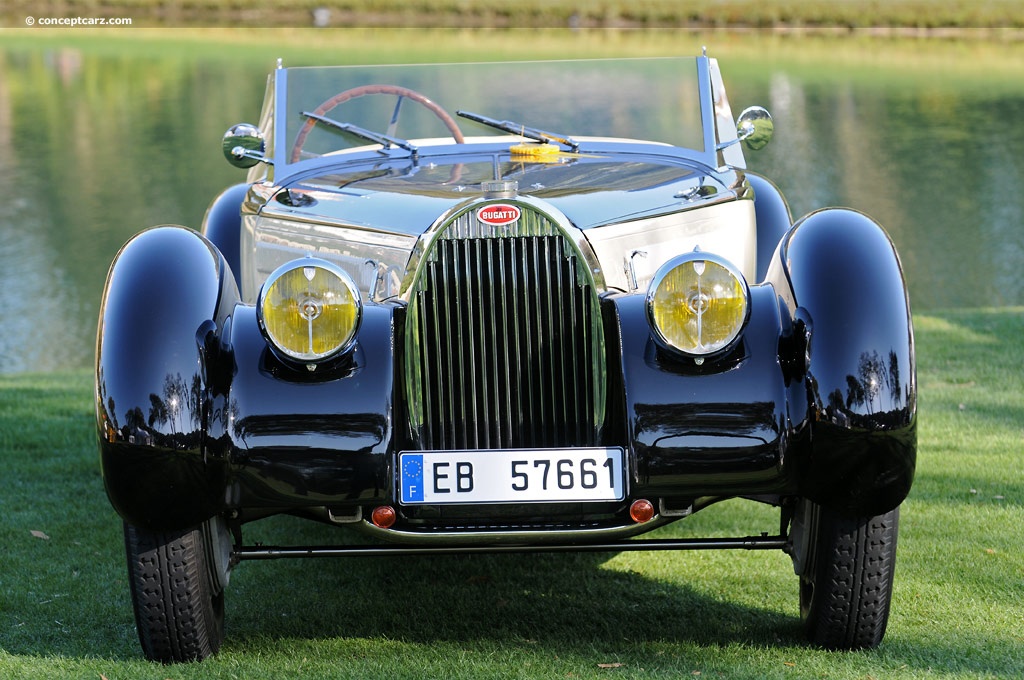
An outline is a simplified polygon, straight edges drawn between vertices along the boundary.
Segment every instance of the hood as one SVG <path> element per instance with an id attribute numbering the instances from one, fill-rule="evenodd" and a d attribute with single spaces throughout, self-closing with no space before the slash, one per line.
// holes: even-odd
<path id="1" fill-rule="evenodd" d="M 558 157 L 553 163 L 517 162 L 506 157 L 501 161 L 491 156 L 460 162 L 397 165 L 390 162 L 332 172 L 296 181 L 276 194 L 260 212 L 280 217 L 410 236 L 422 235 L 443 213 L 468 200 L 483 196 L 481 184 L 498 178 L 517 181 L 519 195 L 542 199 L 557 208 L 578 228 L 583 230 L 683 210 L 694 196 L 706 197 L 727 191 L 722 181 L 691 166 L 640 157 Z"/>

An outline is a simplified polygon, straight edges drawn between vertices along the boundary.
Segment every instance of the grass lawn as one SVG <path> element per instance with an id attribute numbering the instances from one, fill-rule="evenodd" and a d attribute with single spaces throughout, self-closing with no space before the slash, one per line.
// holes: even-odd
<path id="1" fill-rule="evenodd" d="M 94 441 L 90 374 L 0 376 L 0 545 L 0 678 L 543 678 L 1003 678 L 1024 676 L 1024 424 L 1024 309 L 934 313 L 916 317 L 920 391 L 920 452 L 916 486 L 903 508 L 893 610 L 885 642 L 872 652 L 827 653 L 803 645 L 798 626 L 797 581 L 785 554 L 756 552 L 633 553 L 614 555 L 521 555 L 258 562 L 243 564 L 233 575 L 227 603 L 227 638 L 220 656 L 201 664 L 166 667 L 143 662 L 136 639 L 125 573 L 120 521 L 105 500 Z M 744 534 L 775 530 L 774 512 L 727 502 L 662 530 L 661 535 Z M 284 517 L 251 527 L 247 537 L 269 543 L 331 541 L 330 529 Z"/>
<path id="2" fill-rule="evenodd" d="M 585 26 L 711 27 L 739 26 L 763 28 L 784 26 L 796 28 L 831 27 L 852 28 L 969 29 L 1024 26 L 1018 0 L 820 0 L 715 0 L 711 2 L 680 2 L 676 0 L 235 0 L 15 0 L 6 0 L 0 14 L 11 18 L 11 25 L 23 24 L 26 15 L 38 17 L 125 17 L 133 19 L 132 25 L 208 25 L 212 23 L 224 25 L 311 25 L 313 9 L 325 7 L 332 10 L 328 20 L 333 26 L 366 25 L 419 26 L 430 25 L 506 26 L 510 25 L 565 26 L 570 23 Z"/>

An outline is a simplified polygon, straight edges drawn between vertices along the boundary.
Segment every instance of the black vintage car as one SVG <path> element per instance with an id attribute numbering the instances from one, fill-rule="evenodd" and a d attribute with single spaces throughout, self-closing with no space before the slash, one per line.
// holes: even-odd
<path id="1" fill-rule="evenodd" d="M 832 649 L 870 648 L 882 641 L 890 607 L 899 506 L 910 490 L 916 459 L 916 387 L 913 330 L 900 262 L 887 233 L 866 214 L 846 209 L 819 210 L 796 221 L 773 183 L 747 170 L 742 150 L 767 144 L 773 120 L 757 106 L 733 117 L 714 58 L 689 58 L 381 67 L 282 68 L 271 73 L 260 125 L 235 125 L 224 138 L 224 153 L 249 176 L 214 199 L 200 232 L 169 225 L 143 231 L 125 245 L 111 267 L 100 314 L 95 394 L 103 476 L 109 498 L 124 522 L 132 598 L 144 654 L 162 661 L 201 659 L 217 651 L 222 640 L 224 596 L 232 568 L 242 560 L 283 557 L 575 550 L 778 549 L 792 555 L 806 633 L 813 643 Z M 696 539 L 634 538 L 732 497 L 779 508 L 778 535 Z M 279 513 L 301 515 L 339 528 L 336 546 L 246 545 L 245 524 Z"/>

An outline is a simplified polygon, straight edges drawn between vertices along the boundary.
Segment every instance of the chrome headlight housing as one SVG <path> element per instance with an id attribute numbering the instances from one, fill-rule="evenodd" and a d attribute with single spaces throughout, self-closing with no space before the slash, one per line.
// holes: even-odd
<path id="1" fill-rule="evenodd" d="M 737 341 L 750 316 L 750 288 L 739 270 L 723 258 L 696 250 L 669 260 L 657 271 L 648 288 L 646 303 L 648 319 L 657 342 L 666 349 L 697 359 L 727 351 Z"/>
<path id="2" fill-rule="evenodd" d="M 257 315 L 261 331 L 273 349 L 284 357 L 314 367 L 318 363 L 340 355 L 353 346 L 362 317 L 362 307 L 358 290 L 350 276 L 337 266 L 325 260 L 309 257 L 284 264 L 271 274 L 261 288 L 257 301 Z"/>

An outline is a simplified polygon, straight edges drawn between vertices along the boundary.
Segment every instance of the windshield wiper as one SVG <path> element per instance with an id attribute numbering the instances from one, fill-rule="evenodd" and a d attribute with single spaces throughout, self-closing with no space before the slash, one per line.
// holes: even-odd
<path id="1" fill-rule="evenodd" d="M 401 148 L 409 152 L 415 160 L 418 155 L 418 147 L 406 140 L 389 135 L 368 130 L 354 124 L 340 122 L 312 112 L 303 111 L 301 115 L 333 128 L 381 145 L 387 150 L 394 146 Z"/>
<path id="2" fill-rule="evenodd" d="M 579 143 L 568 136 L 564 136 L 529 127 L 509 120 L 502 121 L 478 114 L 457 109 L 456 114 L 461 117 L 486 125 L 490 127 L 544 143 L 555 142 L 568 146 L 574 153 L 579 151 Z"/>

